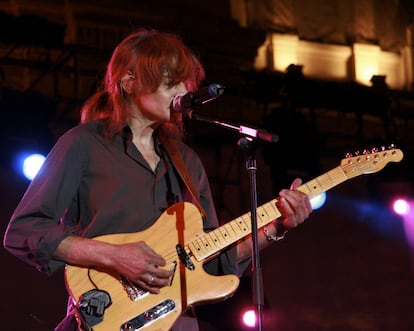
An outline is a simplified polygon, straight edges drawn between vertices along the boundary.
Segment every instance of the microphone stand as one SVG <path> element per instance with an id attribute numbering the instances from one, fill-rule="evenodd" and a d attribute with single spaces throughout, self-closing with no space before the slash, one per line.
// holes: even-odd
<path id="1" fill-rule="evenodd" d="M 260 254 L 258 237 L 257 214 L 257 185 L 256 181 L 257 167 L 256 160 L 254 156 L 255 148 L 255 141 L 247 137 L 242 137 L 239 141 L 239 145 L 246 154 L 246 168 L 249 177 L 250 197 L 251 220 L 252 238 L 252 278 L 253 276 L 252 284 L 253 304 L 256 308 L 257 317 L 257 330 L 262 331 L 263 311 L 264 304 L 263 283 L 262 272 L 260 260 Z"/>
<path id="2" fill-rule="evenodd" d="M 278 136 L 267 132 L 244 126 L 237 126 L 224 122 L 216 120 L 191 112 L 189 117 L 192 119 L 218 125 L 222 127 L 238 131 L 245 135 L 239 141 L 238 145 L 246 154 L 246 168 L 249 176 L 250 198 L 251 219 L 252 239 L 252 271 L 253 279 L 252 283 L 253 291 L 253 303 L 256 308 L 257 318 L 257 330 L 261 331 L 263 323 L 263 309 L 264 305 L 263 284 L 262 272 L 260 264 L 259 244 L 258 239 L 257 210 L 257 185 L 256 181 L 257 167 L 256 161 L 254 156 L 255 152 L 255 140 L 252 138 L 258 138 L 267 141 L 274 142 L 278 142 Z"/>

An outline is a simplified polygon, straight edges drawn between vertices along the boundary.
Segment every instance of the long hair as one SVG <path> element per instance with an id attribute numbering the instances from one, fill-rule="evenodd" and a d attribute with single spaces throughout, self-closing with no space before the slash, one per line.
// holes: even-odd
<path id="1" fill-rule="evenodd" d="M 84 104 L 81 110 L 81 124 L 100 118 L 107 118 L 106 125 L 106 133 L 110 136 L 119 131 L 126 125 L 129 114 L 121 82 L 122 77 L 129 73 L 135 77 L 137 95 L 155 92 L 167 73 L 172 84 L 183 82 L 189 91 L 195 90 L 204 78 L 204 70 L 199 60 L 194 54 L 182 41 L 178 35 L 162 32 L 152 29 L 140 29 L 125 38 L 115 49 L 108 64 L 103 84 Z M 172 112 L 170 121 L 162 124 L 159 129 L 160 133 L 177 136 L 182 134 L 182 119 L 180 114 Z"/>

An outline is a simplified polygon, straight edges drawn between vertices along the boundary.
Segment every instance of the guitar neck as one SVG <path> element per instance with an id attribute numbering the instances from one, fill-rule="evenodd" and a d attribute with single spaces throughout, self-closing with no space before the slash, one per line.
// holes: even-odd
<path id="1" fill-rule="evenodd" d="M 397 149 L 392 145 L 388 150 L 383 149 L 380 151 L 374 148 L 371 153 L 366 151 L 353 157 L 348 156 L 342 160 L 340 165 L 300 186 L 297 189 L 307 195 L 310 199 L 328 190 L 349 179 L 365 174 L 375 173 L 383 168 L 390 162 L 399 162 L 403 159 L 403 154 L 401 150 Z M 199 262 L 210 259 L 222 250 L 252 233 L 251 222 L 251 216 L 249 212 L 208 233 L 204 233 L 188 244 L 188 248 Z M 277 198 L 262 205 L 257 208 L 257 226 L 260 228 L 281 216 L 280 212 L 276 207 Z"/>
<path id="2" fill-rule="evenodd" d="M 198 261 L 202 261 L 213 257 L 225 248 L 231 245 L 241 239 L 252 233 L 251 220 L 251 213 L 249 212 L 237 218 L 210 232 L 201 235 L 196 239 L 189 243 L 188 247 Z M 310 199 L 332 188 L 348 179 L 343 167 L 338 166 L 326 173 L 298 187 L 298 190 L 308 195 Z M 257 226 L 260 228 L 281 216 L 280 212 L 276 207 L 277 198 L 257 207 Z"/>
<path id="3" fill-rule="evenodd" d="M 342 166 L 338 166 L 324 174 L 317 177 L 298 187 L 297 190 L 298 190 L 304 193 L 311 199 L 332 188 L 342 183 L 351 177 L 346 172 L 346 167 Z"/>

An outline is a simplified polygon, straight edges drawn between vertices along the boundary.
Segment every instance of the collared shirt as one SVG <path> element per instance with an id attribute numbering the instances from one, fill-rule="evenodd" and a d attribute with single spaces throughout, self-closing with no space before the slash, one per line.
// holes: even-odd
<path id="1" fill-rule="evenodd" d="M 47 274 L 51 274 L 59 268 L 63 267 L 64 263 L 53 258 L 54 252 L 63 239 L 72 234 L 90 238 L 106 234 L 135 232 L 143 230 L 154 224 L 166 208 L 179 201 L 191 201 L 191 196 L 175 170 L 171 161 L 158 141 L 156 147 L 161 159 L 154 172 L 131 141 L 131 134 L 128 128 L 111 139 L 106 138 L 103 134 L 103 121 L 99 120 L 77 126 L 62 135 L 49 154 L 41 170 L 32 182 L 14 212 L 7 229 L 4 241 L 5 248 L 17 257 Z M 202 224 L 205 230 L 216 228 L 218 224 L 207 176 L 200 160 L 193 150 L 183 143 L 178 141 L 180 150 L 203 207 L 207 214 L 207 220 Z M 208 271 L 215 274 L 228 273 L 237 274 L 235 250 L 225 252 L 209 263 Z"/>
<path id="2" fill-rule="evenodd" d="M 62 262 L 54 260 L 52 256 L 58 245 L 65 237 L 74 234 L 89 238 L 105 234 L 142 231 L 152 225 L 170 204 L 180 201 L 191 201 L 191 197 L 161 146 L 156 145 L 161 159 L 154 173 L 131 140 L 128 129 L 109 140 L 103 136 L 102 121 L 95 121 L 72 129 L 62 136 L 50 152 L 41 170 L 29 186 L 12 216 L 5 238 L 5 246 L 13 254 L 42 271 L 50 274 L 63 265 Z M 207 176 L 197 155 L 186 144 L 178 143 L 191 178 L 200 196 L 200 201 L 208 216 L 203 229 L 211 229 L 218 225 Z"/>

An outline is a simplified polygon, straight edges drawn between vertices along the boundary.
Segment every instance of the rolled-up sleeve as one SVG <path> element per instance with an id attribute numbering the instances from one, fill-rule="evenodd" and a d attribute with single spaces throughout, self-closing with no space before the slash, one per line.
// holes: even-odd
<path id="1" fill-rule="evenodd" d="M 60 223 L 61 217 L 66 213 L 76 197 L 77 188 L 81 179 L 82 169 L 82 153 L 74 135 L 69 133 L 62 136 L 50 152 L 40 171 L 30 184 L 14 212 L 6 230 L 3 243 L 6 250 L 20 259 L 41 271 L 50 274 L 65 264 L 52 258 L 54 252 L 63 239 L 76 231 L 75 227 L 66 226 Z"/>

